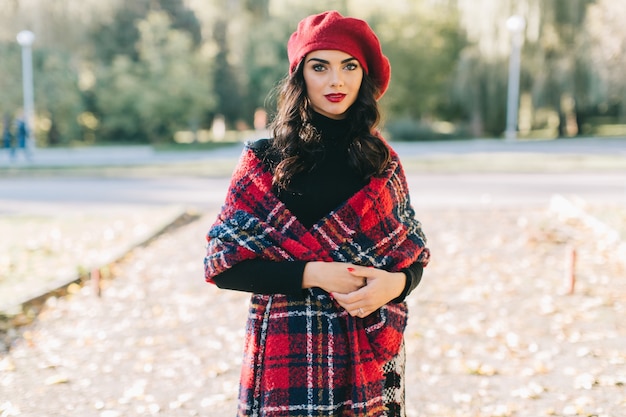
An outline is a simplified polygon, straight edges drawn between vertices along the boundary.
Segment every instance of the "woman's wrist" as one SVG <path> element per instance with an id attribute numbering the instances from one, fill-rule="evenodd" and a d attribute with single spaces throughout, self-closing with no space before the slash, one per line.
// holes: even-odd
<path id="1" fill-rule="evenodd" d="M 398 273 L 400 273 L 405 276 L 403 282 L 402 280 L 403 285 L 400 287 L 400 291 L 394 298 L 393 297 L 391 302 L 400 302 L 404 301 L 411 289 L 411 278 L 410 274 L 409 274 L 404 271 L 402 271 Z"/>
<path id="2" fill-rule="evenodd" d="M 314 287 L 319 286 L 316 280 L 315 267 L 317 262 L 310 261 L 312 262 L 307 262 L 304 268 L 302 282 L 302 288 L 305 289 Z"/>
<path id="3" fill-rule="evenodd" d="M 406 273 L 402 272 L 393 273 L 395 285 L 394 286 L 394 290 L 392 295 L 391 300 L 395 300 L 401 296 L 404 292 L 407 285 L 407 280 L 408 278 Z"/>

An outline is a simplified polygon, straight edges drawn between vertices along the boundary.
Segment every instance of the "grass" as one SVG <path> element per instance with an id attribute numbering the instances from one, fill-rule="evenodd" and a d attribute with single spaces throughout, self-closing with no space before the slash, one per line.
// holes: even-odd
<path id="1" fill-rule="evenodd" d="M 482 173 L 515 172 L 524 173 L 540 172 L 549 173 L 626 171 L 626 160 L 622 155 L 608 154 L 588 154 L 510 153 L 491 153 L 445 154 L 422 156 L 412 156 L 402 157 L 402 164 L 408 173 L 461 173 L 465 172 Z M 230 175 L 237 161 L 237 157 L 216 158 L 135 165 L 61 166 L 23 165 L 16 167 L 0 167 L 0 177 L 37 176 L 144 177 L 185 176 L 225 177 Z M 186 145 L 171 145 L 159 151 L 194 152 Z"/>
<path id="2" fill-rule="evenodd" d="M 184 143 L 170 143 L 156 144 L 152 146 L 156 151 L 160 152 L 181 151 L 179 152 L 194 151 L 207 151 L 232 146 L 242 141 L 224 141 L 222 142 L 206 142 Z"/>
<path id="3" fill-rule="evenodd" d="M 439 155 L 426 158 L 416 157 L 403 158 L 402 162 L 407 172 L 434 173 L 461 173 L 465 172 L 480 173 L 516 172 L 523 173 L 534 173 L 541 172 L 545 173 L 588 172 L 626 171 L 626 161 L 622 155 L 583 155 L 561 154 L 515 153 L 473 153 L 461 155 Z"/>
<path id="4" fill-rule="evenodd" d="M 0 168 L 0 177 L 45 177 L 56 176 L 77 177 L 147 177 L 182 176 L 196 176 L 221 177 L 230 175 L 236 162 L 236 158 L 230 159 L 217 159 L 209 161 L 198 161 L 135 165 L 82 166 L 32 166 L 16 168 Z"/>

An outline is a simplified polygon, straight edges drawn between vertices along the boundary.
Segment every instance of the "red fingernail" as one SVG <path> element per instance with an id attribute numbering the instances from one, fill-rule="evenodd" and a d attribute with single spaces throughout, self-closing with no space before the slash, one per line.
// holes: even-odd
<path id="1" fill-rule="evenodd" d="M 354 272 L 354 268 L 350 267 L 349 267 L 346 269 L 350 272 Z"/>

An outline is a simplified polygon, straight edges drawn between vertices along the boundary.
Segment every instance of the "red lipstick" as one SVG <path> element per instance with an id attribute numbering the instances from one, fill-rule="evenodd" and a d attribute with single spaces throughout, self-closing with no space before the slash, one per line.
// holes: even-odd
<path id="1" fill-rule="evenodd" d="M 331 93 L 333 94 L 329 94 L 325 95 L 328 101 L 335 103 L 341 102 L 346 96 L 346 94 L 338 93 Z"/>

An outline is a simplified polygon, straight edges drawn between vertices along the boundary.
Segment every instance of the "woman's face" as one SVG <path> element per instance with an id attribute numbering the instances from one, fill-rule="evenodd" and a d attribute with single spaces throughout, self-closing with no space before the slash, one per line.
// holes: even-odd
<path id="1" fill-rule="evenodd" d="M 346 113 L 349 108 L 357 99 L 363 76 L 363 68 L 356 58 L 344 52 L 336 50 L 317 50 L 305 55 L 303 73 L 308 97 L 314 110 L 327 117 L 334 119 L 342 119 L 346 117 Z"/>

